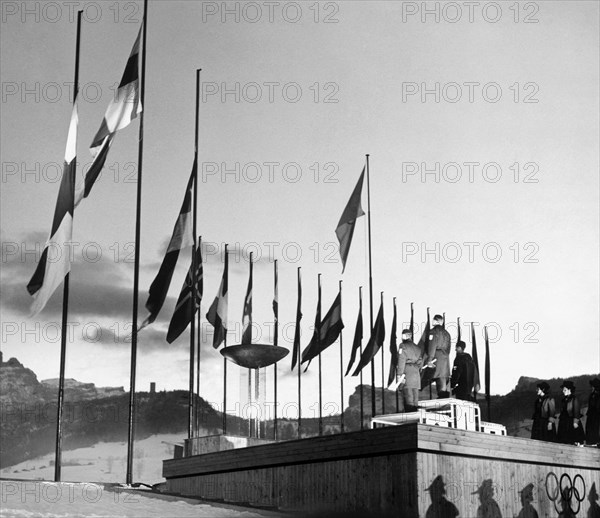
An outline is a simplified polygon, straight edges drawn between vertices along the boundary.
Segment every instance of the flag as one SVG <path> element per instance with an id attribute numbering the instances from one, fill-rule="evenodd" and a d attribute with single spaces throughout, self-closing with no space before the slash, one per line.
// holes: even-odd
<path id="1" fill-rule="evenodd" d="M 460 340 L 461 342 L 461 332 L 460 321 L 460 317 L 458 317 L 457 320 L 457 330 L 458 328 L 457 335 L 457 344 Z"/>
<path id="2" fill-rule="evenodd" d="M 175 341 L 188 326 L 200 305 L 203 293 L 203 269 L 201 249 L 201 243 L 199 243 L 197 248 L 195 261 L 196 267 L 196 276 L 195 274 L 196 284 L 195 292 L 196 302 L 194 306 L 192 303 L 192 286 L 194 281 L 193 270 L 193 261 L 190 267 L 183 285 L 172 317 L 169 326 L 166 339 L 169 344 Z"/>
<path id="3" fill-rule="evenodd" d="M 411 317 L 409 327 L 411 334 L 413 337 L 412 339 L 414 340 L 414 312 L 413 303 L 411 303 Z"/>
<path id="4" fill-rule="evenodd" d="M 145 306 L 149 313 L 148 317 L 144 320 L 138 329 L 138 331 L 155 321 L 163 305 L 166 298 L 181 249 L 193 245 L 192 224 L 192 186 L 196 175 L 197 161 L 195 158 L 192 170 L 186 189 L 186 191 L 179 215 L 174 227 L 171 239 L 168 246 L 166 253 L 159 270 L 149 289 L 149 295 Z"/>
<path id="5" fill-rule="evenodd" d="M 349 361 L 345 375 L 346 376 L 348 375 L 354 362 L 356 358 L 357 351 L 359 351 L 362 344 L 363 334 L 362 302 L 362 293 L 359 299 L 359 311 L 355 331 L 350 360 Z"/>
<path id="6" fill-rule="evenodd" d="M 390 351 L 391 359 L 388 377 L 388 381 L 387 385 L 388 387 L 395 381 L 398 362 L 399 357 L 398 355 L 397 338 L 396 334 L 397 328 L 397 312 L 395 300 L 394 301 L 394 309 L 392 326 L 390 340 Z"/>
<path id="7" fill-rule="evenodd" d="M 382 299 L 380 307 L 371 336 L 363 352 L 358 365 L 353 374 L 355 376 L 373 359 L 383 344 L 385 337 L 385 329 L 383 307 L 383 301 Z"/>
<path id="8" fill-rule="evenodd" d="M 244 303 L 242 322 L 242 338 L 241 343 L 245 345 L 251 344 L 252 338 L 252 298 L 253 280 L 253 276 L 252 253 L 250 253 L 249 262 L 250 266 L 249 283 L 248 281 L 247 291 Z"/>
<path id="9" fill-rule="evenodd" d="M 418 343 L 423 357 L 423 364 L 426 364 L 435 358 L 428 358 L 429 340 L 431 330 L 429 306 L 427 309 L 427 322 L 422 335 Z M 434 375 L 436 371 L 436 365 L 421 369 L 421 391 L 432 383 Z"/>
<path id="10" fill-rule="evenodd" d="M 128 126 L 142 111 L 139 88 L 139 75 L 138 68 L 141 31 L 141 26 L 129 57 L 120 83 L 106 111 L 100 127 L 90 146 L 90 151 L 94 159 L 81 184 L 77 186 L 75 196 L 75 207 L 80 203 L 81 199 L 88 196 L 104 165 L 109 150 L 117 131 Z"/>
<path id="11" fill-rule="evenodd" d="M 226 340 L 227 328 L 228 290 L 228 255 L 226 246 L 224 261 L 224 271 L 218 294 L 215 298 L 206 315 L 207 320 L 214 327 L 213 346 L 216 350 L 222 342 Z"/>
<path id="12" fill-rule="evenodd" d="M 485 367 L 485 397 L 489 402 L 490 396 L 490 389 L 491 391 L 490 380 L 491 375 L 490 368 L 490 354 L 488 334 L 486 325 L 484 327 L 485 345 L 486 352 Z"/>
<path id="13" fill-rule="evenodd" d="M 471 330 L 472 352 L 472 356 L 475 368 L 474 379 L 474 393 L 475 399 L 477 393 L 480 389 L 480 379 L 479 370 L 478 355 L 477 351 L 475 331 L 474 326 L 472 321 L 471 324 Z"/>
<path id="14" fill-rule="evenodd" d="M 273 304 L 274 322 L 274 345 L 278 345 L 278 278 L 277 259 L 274 262 L 274 296 L 272 306 Z"/>
<path id="15" fill-rule="evenodd" d="M 356 219 L 364 215 L 361 205 L 361 197 L 365 168 L 364 168 L 339 221 L 335 232 L 339 241 L 339 249 L 343 267 L 342 273 L 344 271 L 355 226 Z"/>
<path id="16" fill-rule="evenodd" d="M 27 286 L 28 293 L 34 298 L 31 308 L 32 316 L 36 315 L 43 309 L 53 293 L 70 271 L 71 265 L 71 258 L 70 244 L 72 240 L 72 234 L 74 203 L 74 190 L 76 170 L 76 153 L 78 118 L 77 104 L 75 99 L 71 115 L 66 146 L 64 166 L 50 234 L 35 271 Z"/>
<path id="17" fill-rule="evenodd" d="M 429 338 L 431 329 L 429 308 L 427 308 L 427 322 L 424 330 L 418 344 L 421 350 L 423 357 L 425 357 L 429 348 Z"/>
<path id="18" fill-rule="evenodd" d="M 305 349 L 302 354 L 301 363 L 309 362 L 316 357 L 328 347 L 336 341 L 344 327 L 341 312 L 341 293 L 338 294 L 331 307 L 321 322 L 318 329 L 316 328 L 310 343 Z M 320 317 L 320 298 L 319 296 L 318 313 Z"/>
<path id="19" fill-rule="evenodd" d="M 321 291 L 320 276 L 319 274 L 318 291 L 318 299 L 315 320 L 313 335 L 309 344 L 302 353 L 301 358 L 301 363 L 304 363 L 305 359 L 304 360 L 305 355 L 311 346 L 314 342 L 318 342 L 321 323 Z M 305 370 L 305 373 L 310 363 L 310 361 Z"/>
<path id="20" fill-rule="evenodd" d="M 300 268 L 298 268 L 297 292 L 298 294 L 295 331 L 293 346 L 293 349 L 291 371 L 295 368 L 300 354 L 300 325 L 302 317 L 301 306 L 302 293 L 301 280 Z"/>

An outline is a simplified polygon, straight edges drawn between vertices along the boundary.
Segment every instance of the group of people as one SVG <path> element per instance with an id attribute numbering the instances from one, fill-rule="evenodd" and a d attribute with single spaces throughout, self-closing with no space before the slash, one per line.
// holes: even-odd
<path id="1" fill-rule="evenodd" d="M 420 346 L 414 343 L 411 329 L 403 329 L 402 334 L 402 341 L 399 347 L 398 364 L 396 374 L 397 385 L 403 394 L 405 412 L 415 411 L 418 407 L 418 395 L 421 388 L 421 381 L 424 370 L 431 369 L 426 377 L 435 381 L 438 398 L 449 398 L 452 391 L 455 398 L 471 401 L 474 385 L 476 367 L 470 355 L 465 352 L 465 343 L 459 340 L 455 345 L 456 355 L 451 373 L 450 366 L 451 336 L 444 327 L 444 320 L 442 315 L 435 315 L 433 319 L 433 326 L 430 330 L 426 350 L 421 350 Z"/>
<path id="2" fill-rule="evenodd" d="M 531 438 L 534 439 L 569 444 L 600 445 L 600 378 L 595 378 L 590 381 L 591 390 L 588 401 L 587 418 L 585 431 L 581 421 L 581 404 L 575 393 L 575 384 L 569 380 L 564 381 L 561 387 L 563 396 L 558 409 L 554 398 L 550 393 L 550 385 L 546 382 L 537 383 L 537 398 L 535 402 Z"/>

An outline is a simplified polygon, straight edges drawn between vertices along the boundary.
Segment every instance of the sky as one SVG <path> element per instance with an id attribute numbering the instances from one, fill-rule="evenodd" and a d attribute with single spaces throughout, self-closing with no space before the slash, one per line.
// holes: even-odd
<path id="1" fill-rule="evenodd" d="M 204 316 L 219 287 L 225 242 L 230 245 L 229 344 L 239 343 L 249 252 L 254 252 L 254 341 L 272 344 L 273 259 L 279 264 L 280 345 L 291 349 L 295 324 L 297 267 L 301 267 L 303 287 L 302 347 L 310 341 L 317 297 L 317 275 L 321 273 L 324 314 L 342 283 L 344 368 L 347 361 L 357 316 L 359 286 L 363 286 L 365 328 L 369 325 L 367 217 L 359 218 L 343 275 L 334 230 L 369 155 L 374 315 L 383 291 L 386 328 L 385 375 L 389 364 L 388 344 L 395 297 L 401 326 L 409 320 L 412 301 L 419 335 L 427 314 L 445 313 L 454 345 L 460 316 L 464 338 L 474 321 L 481 365 L 484 358 L 483 326 L 489 326 L 492 394 L 508 393 L 522 375 L 548 378 L 600 372 L 598 247 L 599 242 L 598 3 L 589 1 L 481 2 L 207 2 L 150 0 L 148 14 L 143 162 L 139 319 L 145 319 L 147 291 L 164 256 L 193 162 L 196 68 L 202 68 L 198 139 L 200 168 L 197 226 L 204 243 L 204 295 L 202 306 L 201 396 L 219 405 L 222 398 L 222 356 L 212 348 L 212 331 Z M 121 75 L 142 20 L 142 2 L 2 2 L 1 40 L 2 110 L 1 124 L 2 353 L 16 357 L 42 379 L 58 377 L 62 289 L 57 290 L 42 314 L 29 318 L 31 299 L 25 289 L 47 238 L 56 200 L 71 109 L 77 9 L 84 9 L 81 46 L 78 157 L 81 168 L 91 162 L 89 147 Z M 71 277 L 66 377 L 105 386 L 129 386 L 130 334 L 139 119 L 118 133 L 101 179 L 75 212 L 73 240 L 76 244 Z M 188 333 L 172 345 L 165 343 L 166 331 L 192 252 L 182 252 L 167 300 L 156 322 L 138 334 L 137 390 L 188 388 Z M 323 353 L 323 400 L 332 412 L 340 402 L 340 349 L 337 343 Z M 296 404 L 296 379 L 287 356 L 278 366 L 279 406 Z M 315 362 L 303 376 L 302 414 L 316 415 L 318 369 Z M 228 385 L 232 413 L 238 392 L 239 368 L 230 367 Z M 344 378 L 345 400 L 353 392 L 359 378 Z M 272 368 L 267 374 L 267 400 L 272 400 Z M 376 356 L 378 387 L 381 383 L 380 356 Z M 361 202 L 367 210 L 366 188 Z"/>

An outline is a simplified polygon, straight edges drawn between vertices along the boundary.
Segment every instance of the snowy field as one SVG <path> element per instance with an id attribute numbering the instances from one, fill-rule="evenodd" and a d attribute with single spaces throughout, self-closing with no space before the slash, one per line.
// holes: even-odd
<path id="1" fill-rule="evenodd" d="M 98 443 L 90 447 L 64 451 L 62 455 L 62 481 L 79 482 L 106 482 L 125 483 L 127 447 L 125 442 L 118 443 Z M 162 474 L 162 461 L 173 457 L 174 444 L 183 444 L 185 432 L 178 434 L 159 434 L 134 442 L 133 482 L 140 482 L 150 485 L 164 481 Z M 1 470 L 0 477 L 6 479 L 49 480 L 54 480 L 54 452 Z"/>
<path id="2" fill-rule="evenodd" d="M 276 516 L 273 512 L 246 510 L 238 507 L 200 502 L 190 499 L 153 494 L 132 490 L 123 490 L 113 487 L 107 489 L 103 485 L 90 483 L 60 483 L 37 481 L 21 481 L 1 480 L 0 485 L 1 495 L 0 518 L 78 518 L 82 517 L 97 518 L 137 517 L 144 518 L 156 517 L 167 518 L 205 517 L 216 518 L 234 517 L 247 518 L 270 516 Z"/>

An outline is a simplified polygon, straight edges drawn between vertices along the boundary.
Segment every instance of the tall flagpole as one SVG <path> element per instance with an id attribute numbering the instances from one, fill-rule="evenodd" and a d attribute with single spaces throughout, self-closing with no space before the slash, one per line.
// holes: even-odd
<path id="1" fill-rule="evenodd" d="M 60 367 L 58 393 L 57 412 L 56 442 L 55 447 L 55 467 L 54 478 L 55 482 L 60 482 L 61 478 L 62 433 L 62 419 L 64 396 L 64 387 L 66 356 L 67 327 L 69 294 L 69 281 L 70 275 L 68 271 L 64 278 L 63 291 L 61 337 Z M 81 19 L 83 11 L 79 10 L 77 18 L 76 43 L 74 83 L 74 90 L 73 103 L 75 108 L 77 101 L 78 92 L 79 64 L 81 24 Z M 69 174 L 75 175 L 75 167 L 72 173 L 69 168 Z M 73 180 L 70 185 L 75 185 Z"/>
<path id="2" fill-rule="evenodd" d="M 363 383 L 363 369 L 361 369 L 360 374 L 359 380 L 360 386 L 360 429 L 363 430 L 364 428 L 364 406 Z M 362 286 L 359 286 L 359 302 L 361 319 L 362 321 Z M 362 356 L 362 337 L 359 345 L 360 359 Z"/>
<path id="3" fill-rule="evenodd" d="M 399 413 L 399 392 L 397 388 L 395 391 L 395 401 L 396 413 Z M 397 325 L 397 314 L 396 297 L 393 297 L 394 317 L 394 321 L 396 321 L 396 325 Z M 398 348 L 397 343 L 397 339 L 395 344 L 394 345 L 395 349 L 396 347 L 396 355 L 397 353 Z M 400 358 L 396 357 L 397 359 L 396 363 L 396 367 L 397 369 L 399 359 Z M 397 327 L 396 326 L 396 331 L 397 331 Z"/>
<path id="4" fill-rule="evenodd" d="M 319 436 L 323 435 L 322 403 L 322 369 L 321 352 L 319 352 L 318 359 L 318 377 L 319 399 Z M 321 301 L 321 272 L 318 275 L 318 300 Z M 320 332 L 321 322 L 319 322 L 319 329 L 315 330 L 317 338 L 317 342 L 320 349 L 320 343 L 321 337 Z"/>
<path id="5" fill-rule="evenodd" d="M 196 386 L 195 409 L 194 408 L 195 416 L 195 426 L 196 436 L 199 436 L 200 424 L 200 363 L 201 341 L 201 315 L 200 306 L 197 309 L 197 319 L 196 360 Z M 198 247 L 201 251 L 202 236 L 198 236 Z M 192 321 L 194 317 L 192 314 Z"/>
<path id="6" fill-rule="evenodd" d="M 133 304 L 132 315 L 132 332 L 130 378 L 130 391 L 128 425 L 128 439 L 126 483 L 131 486 L 132 480 L 133 458 L 134 450 L 133 446 L 135 430 L 134 425 L 136 372 L 137 356 L 137 341 L 138 327 L 137 323 L 138 309 L 139 274 L 141 223 L 141 203 L 142 181 L 144 116 L 146 108 L 145 99 L 146 40 L 147 32 L 147 20 L 148 0 L 144 0 L 143 29 L 142 54 L 140 100 L 143 110 L 140 114 L 138 149 L 138 169 L 137 182 L 136 205 L 135 243 L 134 266 Z"/>
<path id="7" fill-rule="evenodd" d="M 301 413 L 301 348 L 299 343 L 297 354 L 297 381 L 298 403 L 298 420 L 297 424 L 298 432 L 298 438 L 301 439 L 301 426 L 302 422 Z M 301 290 L 301 267 L 297 267 L 297 276 L 298 286 Z M 299 297 L 302 296 L 300 291 L 298 294 Z M 299 334 L 299 329 L 294 332 Z M 301 299 L 299 298 L 299 302 L 301 305 Z"/>
<path id="8" fill-rule="evenodd" d="M 370 313 L 370 334 L 373 333 L 373 296 L 372 273 L 372 257 L 371 234 L 371 221 L 370 198 L 370 185 L 369 154 L 366 154 L 367 189 L 368 205 L 367 215 L 368 219 L 368 246 L 369 268 L 369 291 Z M 375 361 L 373 357 L 371 360 L 371 405 L 372 417 L 376 416 L 375 374 Z"/>
<path id="9" fill-rule="evenodd" d="M 226 435 L 227 429 L 227 415 L 226 411 L 227 401 L 227 360 L 224 356 L 223 361 L 223 402 L 222 425 L 223 435 Z M 228 266 L 228 260 L 227 256 L 228 252 L 228 246 L 226 243 L 225 248 L 225 259 L 224 261 L 226 270 Z M 224 348 L 227 347 L 227 330 L 225 330 L 224 337 Z M 224 274 L 228 277 L 228 271 Z"/>
<path id="10" fill-rule="evenodd" d="M 197 275 L 196 254 L 197 240 L 196 235 L 197 229 L 198 161 L 199 112 L 200 69 L 196 69 L 196 95 L 194 155 L 195 169 L 194 167 L 193 190 L 192 223 L 193 244 L 192 245 L 192 274 L 191 278 L 192 282 L 191 292 L 192 300 L 192 309 L 190 326 L 189 367 L 189 384 L 188 407 L 188 439 L 192 438 L 194 434 L 194 375 L 195 353 L 195 340 L 196 336 L 195 327 L 196 296 L 197 284 Z"/>
<path id="11" fill-rule="evenodd" d="M 273 308 L 274 312 L 274 334 L 273 345 L 278 347 L 278 263 L 276 258 L 274 261 L 274 304 Z M 277 428 L 278 426 L 277 411 L 278 390 L 277 379 L 277 361 L 274 364 L 274 440 L 278 441 L 278 432 Z M 266 434 L 266 423 L 265 425 L 265 436 Z"/>
<path id="12" fill-rule="evenodd" d="M 340 398 L 341 402 L 340 425 L 341 433 L 344 433 L 344 389 L 343 384 L 344 380 L 343 357 L 343 329 L 340 333 L 339 341 L 340 345 Z M 341 295 L 342 289 L 342 280 L 339 281 L 340 305 L 340 318 L 342 318 L 342 299 Z"/>

